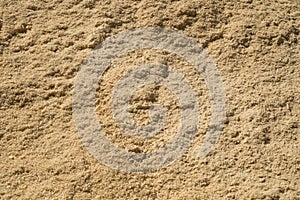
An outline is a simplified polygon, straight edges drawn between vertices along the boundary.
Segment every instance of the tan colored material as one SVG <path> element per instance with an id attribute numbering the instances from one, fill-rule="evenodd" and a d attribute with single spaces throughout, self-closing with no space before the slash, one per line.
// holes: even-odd
<path id="1" fill-rule="evenodd" d="M 101 1 L 85 0 L 25 1 L 1 0 L 0 5 L 0 190 L 0 199 L 184 199 L 299 199 L 300 193 L 300 63 L 300 5 L 298 1 L 255 1 L 249 0 L 237 1 L 157 1 L 153 0 L 131 1 Z M 171 136 L 177 124 L 178 116 L 175 99 L 167 88 L 141 88 L 132 98 L 132 116 L 139 123 L 147 123 L 148 115 L 142 108 L 152 102 L 153 95 L 156 101 L 168 107 L 168 123 L 165 132 L 158 134 L 155 138 L 144 141 L 133 139 L 118 131 L 112 121 L 108 105 L 111 88 L 123 72 L 142 63 L 150 62 L 168 64 L 185 74 L 196 93 L 201 114 L 200 119 L 201 127 L 193 144 L 185 156 L 168 167 L 149 174 L 128 174 L 116 171 L 104 166 L 91 156 L 88 150 L 83 146 L 75 128 L 72 117 L 72 92 L 75 77 L 83 61 L 95 47 L 108 37 L 125 30 L 150 26 L 160 26 L 175 30 L 195 39 L 205 48 L 220 71 L 227 95 L 228 122 L 213 151 L 205 158 L 200 160 L 195 156 L 199 149 L 210 120 L 210 108 L 208 92 L 203 80 L 193 72 L 189 64 L 173 55 L 151 50 L 133 52 L 118 59 L 114 64 L 116 68 L 110 68 L 104 75 L 98 91 L 109 96 L 104 99 L 99 98 L 97 111 L 99 119 L 108 133 L 108 137 L 117 145 L 130 151 L 150 151 L 165 144 Z"/>

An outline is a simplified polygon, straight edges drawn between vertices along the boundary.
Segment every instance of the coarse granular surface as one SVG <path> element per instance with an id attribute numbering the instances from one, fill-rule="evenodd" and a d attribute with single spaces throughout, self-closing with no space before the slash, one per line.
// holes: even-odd
<path id="1" fill-rule="evenodd" d="M 166 0 L 162 1 L 146 0 L 117 1 L 113 0 L 42 0 L 1 0 L 0 7 L 0 199 L 181 199 L 300 199 L 300 41 L 300 2 L 296 0 L 265 1 L 261 0 L 221 1 Z M 168 107 L 166 129 L 154 137 L 146 140 L 129 137 L 116 126 L 111 115 L 110 100 L 112 90 L 116 82 L 126 71 L 146 63 L 160 63 L 171 66 L 185 75 L 195 92 L 199 104 L 201 126 L 196 135 L 196 139 L 188 151 L 171 165 L 150 173 L 130 173 L 120 172 L 102 164 L 84 147 L 76 129 L 72 115 L 72 95 L 75 79 L 81 65 L 97 45 L 109 37 L 123 31 L 146 27 L 161 27 L 177 31 L 193 39 L 202 45 L 220 72 L 226 92 L 227 100 L 227 121 L 218 142 L 207 157 L 200 159 L 196 156 L 211 118 L 209 92 L 201 76 L 195 76 L 193 69 L 185 60 L 162 51 L 146 50 L 131 52 L 116 60 L 102 77 L 97 90 L 98 97 L 96 110 L 99 121 L 108 138 L 118 146 L 132 152 L 150 152 L 165 145 L 173 136 L 178 125 L 179 115 L 176 97 L 167 88 L 150 85 L 141 88 L 133 94 L 129 111 L 133 119 L 140 124 L 147 124 L 149 120 L 147 109 L 155 102 Z"/>

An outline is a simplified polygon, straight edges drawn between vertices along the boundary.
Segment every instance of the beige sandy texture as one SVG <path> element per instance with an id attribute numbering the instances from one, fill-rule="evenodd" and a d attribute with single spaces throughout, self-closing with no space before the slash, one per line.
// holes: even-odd
<path id="1" fill-rule="evenodd" d="M 100 80 L 98 92 L 97 111 L 99 117 L 99 121 L 108 137 L 116 145 L 129 151 L 140 152 L 150 152 L 162 147 L 167 143 L 170 142 L 177 132 L 180 121 L 180 111 L 177 98 L 167 87 L 156 85 L 147 85 L 136 91 L 133 95 L 129 109 L 129 112 L 138 125 L 147 125 L 151 119 L 149 117 L 149 110 L 151 105 L 158 104 L 163 106 L 167 111 L 167 120 L 164 129 L 154 136 L 148 139 L 139 139 L 135 137 L 130 137 L 129 134 L 125 134 L 118 128 L 118 124 L 113 118 L 111 105 L 113 90 L 119 79 L 128 73 L 129 69 L 133 70 L 140 66 L 148 64 L 158 64 L 160 63 L 169 66 L 184 75 L 191 86 L 197 98 L 197 102 L 202 109 L 199 118 L 199 128 L 197 134 L 199 144 L 194 144 L 195 148 L 200 147 L 209 123 L 210 117 L 210 108 L 209 95 L 204 81 L 195 68 L 175 55 L 163 51 L 151 50 L 143 50 L 130 53 L 113 63 L 109 69 L 104 74 Z"/>
<path id="2" fill-rule="evenodd" d="M 130 1 L 56 0 L 1 0 L 0 5 L 0 184 L 0 199 L 291 199 L 295 200 L 300 198 L 300 119 L 300 4 L 298 0 L 290 1 L 257 1 L 253 0 L 229 1 L 174 1 L 134 0 Z M 157 26 L 173 29 L 193 38 L 203 46 L 216 64 L 221 74 L 226 90 L 228 111 L 228 122 L 213 152 L 206 159 L 199 160 L 194 154 L 203 138 L 203 134 L 199 134 L 194 145 L 186 155 L 168 167 L 150 174 L 128 174 L 119 172 L 104 166 L 91 156 L 88 150 L 83 146 L 77 133 L 72 118 L 72 92 L 75 78 L 81 64 L 91 51 L 106 38 L 124 30 L 151 26 Z M 166 142 L 169 136 L 162 132 L 156 140 L 149 140 L 144 146 L 134 140 L 118 139 L 108 133 L 118 133 L 111 129 L 107 134 L 117 145 L 132 151 L 150 151 Z M 205 133 L 210 115 L 206 88 L 201 78 L 190 77 L 195 89 L 200 92 L 198 96 L 203 123 L 200 132 Z M 164 54 L 158 52 L 135 52 L 116 61 L 116 73 L 121 75 L 124 70 L 148 57 L 150 61 Z M 167 91 L 158 99 L 170 107 L 170 121 L 166 128 L 172 132 L 177 118 L 176 104 Z M 104 78 L 104 85 L 99 84 L 99 91 L 104 90 L 108 92 L 115 77 L 109 69 Z M 158 89 L 144 88 L 144 91 L 138 91 L 133 99 L 134 103 L 139 104 L 147 92 L 159 93 Z M 142 123 L 148 116 L 134 107 L 133 117 Z M 99 120 L 106 126 L 110 119 L 107 113 L 99 112 Z M 175 65 L 184 71 L 188 71 L 188 65 Z M 110 109 L 103 104 L 100 97 L 99 103 L 103 109 Z M 137 61 L 131 59 L 137 56 Z"/>

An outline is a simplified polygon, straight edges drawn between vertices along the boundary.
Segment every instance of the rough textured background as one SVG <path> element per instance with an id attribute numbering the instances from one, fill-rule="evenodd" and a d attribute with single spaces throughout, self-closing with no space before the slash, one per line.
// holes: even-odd
<path id="1" fill-rule="evenodd" d="M 298 0 L 290 1 L 268 1 L 242 0 L 238 2 L 232 1 L 174 1 L 134 0 L 130 1 L 56 0 L 50 1 L 1 0 L 0 5 L 0 142 L 0 199 L 7 199 L 299 199 L 300 193 L 300 145 L 300 87 L 300 4 Z M 72 121 L 72 90 L 75 77 L 83 60 L 87 57 L 94 47 L 106 38 L 123 30 L 150 26 L 159 26 L 177 30 L 193 38 L 203 45 L 217 66 L 222 76 L 226 89 L 228 101 L 228 122 L 213 152 L 203 160 L 199 160 L 188 154 L 172 165 L 155 173 L 145 174 L 127 174 L 112 170 L 100 164 L 82 145 Z"/>

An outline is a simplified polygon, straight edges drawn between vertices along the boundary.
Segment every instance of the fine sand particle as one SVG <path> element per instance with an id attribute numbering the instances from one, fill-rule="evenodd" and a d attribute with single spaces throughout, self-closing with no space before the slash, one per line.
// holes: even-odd
<path id="1" fill-rule="evenodd" d="M 0 5 L 0 184 L 0 199 L 181 199 L 300 199 L 300 60 L 300 4 L 298 0 L 286 1 L 243 0 L 239 1 L 166 0 L 162 1 L 148 0 L 113 1 L 79 0 L 29 0 L 1 0 Z M 197 74 L 189 63 L 173 54 L 156 50 L 145 50 L 130 52 L 114 61 L 99 81 L 95 111 L 101 125 L 110 141 L 131 152 L 151 152 L 167 144 L 174 135 L 180 116 L 176 97 L 168 88 L 149 85 L 141 88 L 135 92 L 130 101 L 129 112 L 137 124 L 144 125 L 149 123 L 149 108 L 154 104 L 160 104 L 167 108 L 167 123 L 163 130 L 152 138 L 142 139 L 133 137 L 123 133 L 115 123 L 111 114 L 110 99 L 114 85 L 123 74 L 143 64 L 155 63 L 167 65 L 177 70 L 187 78 L 196 95 L 200 112 L 199 118 L 200 126 L 194 142 L 187 152 L 171 165 L 154 172 L 144 174 L 126 173 L 114 170 L 100 163 L 83 145 L 75 127 L 72 115 L 72 95 L 75 79 L 81 65 L 97 45 L 109 37 L 123 31 L 145 27 L 162 27 L 177 31 L 193 39 L 203 46 L 219 70 L 226 91 L 227 101 L 227 119 L 225 127 L 215 147 L 207 157 L 200 159 L 196 156 L 206 133 L 211 118 L 209 92 L 202 77 Z"/>

